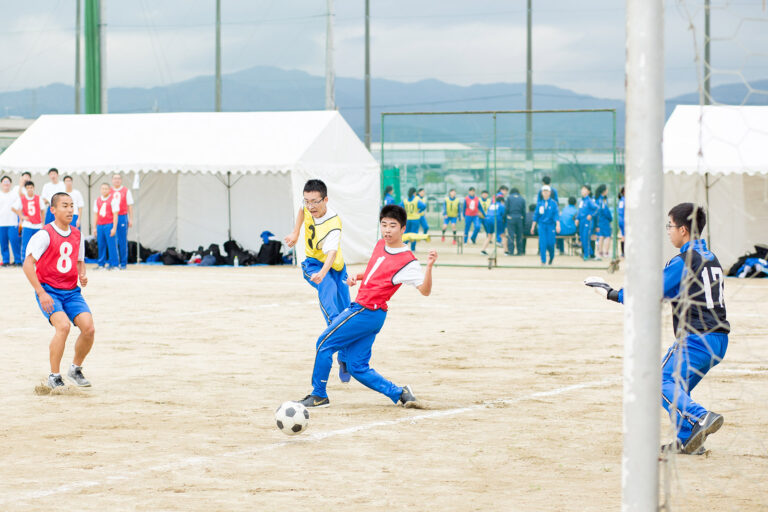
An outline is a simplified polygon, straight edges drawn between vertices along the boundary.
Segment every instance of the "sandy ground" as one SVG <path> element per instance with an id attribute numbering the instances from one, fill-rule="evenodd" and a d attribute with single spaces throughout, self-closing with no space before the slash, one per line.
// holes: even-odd
<path id="1" fill-rule="evenodd" d="M 621 491 L 621 413 L 622 307 L 602 300 L 581 285 L 585 270 L 436 268 L 434 295 L 424 298 L 411 288 L 400 290 L 391 303 L 390 315 L 374 347 L 373 367 L 399 384 L 410 384 L 431 410 L 404 410 L 357 383 L 341 384 L 333 371 L 329 388 L 332 408 L 312 411 L 310 430 L 294 439 L 283 435 L 274 427 L 273 412 L 282 401 L 301 398 L 309 392 L 315 340 L 324 326 L 313 292 L 294 268 L 176 268 L 140 266 L 124 272 L 91 272 L 85 295 L 95 314 L 97 341 L 84 370 L 95 386 L 54 396 L 36 396 L 33 389 L 46 377 L 50 329 L 36 307 L 31 289 L 18 269 L 0 269 L 0 334 L 5 382 L 0 391 L 0 510 L 222 510 L 426 510 L 618 510 Z M 726 293 L 733 332 L 725 362 L 711 372 L 693 396 L 727 418 L 723 429 L 707 441 L 708 457 L 676 457 L 662 467 L 670 482 L 672 510 L 765 510 L 768 505 L 768 328 L 765 324 L 768 282 L 727 280 Z M 77 329 L 73 329 L 64 359 L 70 363 Z M 623 275 L 597 272 L 617 284 Z M 667 416 L 662 416 L 663 438 L 669 439 Z M 672 332 L 666 316 L 664 347 Z"/>

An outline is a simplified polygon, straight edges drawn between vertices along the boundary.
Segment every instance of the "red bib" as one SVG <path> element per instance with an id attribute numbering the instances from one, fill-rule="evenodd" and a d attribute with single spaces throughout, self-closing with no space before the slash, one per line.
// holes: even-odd
<path id="1" fill-rule="evenodd" d="M 22 211 L 28 218 L 29 222 L 33 224 L 42 224 L 42 219 L 40 207 L 40 199 L 38 195 L 34 195 L 32 199 L 28 199 L 25 195 L 21 195 Z"/>
<path id="2" fill-rule="evenodd" d="M 77 287 L 78 274 L 77 263 L 80 246 L 81 232 L 76 228 L 70 225 L 70 233 L 67 237 L 60 235 L 50 223 L 41 228 L 49 234 L 50 242 L 48 247 L 37 262 L 36 267 L 36 274 L 39 281 L 57 289 L 70 290 Z"/>
<path id="3" fill-rule="evenodd" d="M 373 310 L 381 309 L 387 311 L 387 302 L 402 284 L 393 285 L 393 279 L 397 273 L 416 258 L 411 251 L 405 251 L 395 254 L 391 254 L 386 251 L 386 242 L 382 238 L 376 245 L 365 272 L 355 302 L 368 309 Z"/>
<path id="4" fill-rule="evenodd" d="M 110 199 L 117 197 L 119 198 L 119 208 L 118 215 L 127 215 L 128 211 L 127 196 L 128 189 L 124 186 L 119 189 L 112 189 L 112 195 Z M 112 211 L 109 215 L 111 216 Z"/>
<path id="5" fill-rule="evenodd" d="M 472 197 L 466 196 L 464 202 L 465 200 L 465 216 L 479 216 L 479 207 L 478 209 L 479 201 L 479 196 Z"/>
<path id="6" fill-rule="evenodd" d="M 110 194 L 106 199 L 102 199 L 102 196 L 98 197 L 96 201 L 97 209 L 97 225 L 112 224 L 113 220 L 112 201 L 112 197 Z"/>

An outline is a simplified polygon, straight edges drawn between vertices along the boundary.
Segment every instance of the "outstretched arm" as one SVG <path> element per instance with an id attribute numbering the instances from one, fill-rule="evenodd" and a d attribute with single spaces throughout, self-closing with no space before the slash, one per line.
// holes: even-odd
<path id="1" fill-rule="evenodd" d="M 609 300 L 616 302 L 623 303 L 623 290 L 615 290 L 603 279 L 599 277 L 589 277 L 584 280 L 585 285 L 592 288 L 597 294 Z"/>
<path id="2" fill-rule="evenodd" d="M 284 239 L 288 247 L 293 247 L 297 242 L 300 232 L 301 226 L 303 222 L 304 216 L 304 211 L 301 207 L 298 212 L 294 228 L 294 230 Z"/>
<path id="3" fill-rule="evenodd" d="M 426 269 L 423 283 L 416 288 L 425 296 L 429 296 L 431 294 L 432 284 L 432 269 L 435 262 L 437 258 L 437 252 L 431 249 L 428 255 Z"/>

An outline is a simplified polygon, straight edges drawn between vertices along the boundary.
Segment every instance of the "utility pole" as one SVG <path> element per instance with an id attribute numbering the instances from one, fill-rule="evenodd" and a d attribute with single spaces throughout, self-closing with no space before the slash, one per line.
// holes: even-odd
<path id="1" fill-rule="evenodd" d="M 90 114 L 96 114 L 101 113 L 101 80 L 102 76 L 101 69 L 101 49 L 99 29 L 100 27 L 100 4 L 99 0 L 85 0 L 85 18 L 84 22 L 85 46 L 85 113 Z"/>
<path id="2" fill-rule="evenodd" d="M 711 74 L 710 47 L 711 36 L 710 35 L 710 15 L 711 11 L 710 6 L 710 0 L 705 0 L 705 5 L 704 9 L 705 21 L 704 27 L 705 31 L 704 40 L 704 91 L 703 95 L 704 104 L 707 105 L 711 104 L 710 78 Z"/>
<path id="3" fill-rule="evenodd" d="M 333 52 L 333 0 L 327 0 L 327 18 L 326 41 L 326 85 L 325 90 L 326 94 L 325 105 L 325 110 L 336 110 L 335 102 L 334 81 Z"/>
<path id="4" fill-rule="evenodd" d="M 82 27 L 81 26 L 81 0 L 76 0 L 76 26 L 75 49 L 75 81 L 74 85 L 75 93 L 74 109 L 76 115 L 81 113 L 81 90 L 81 44 L 80 40 Z"/>
<path id="5" fill-rule="evenodd" d="M 527 56 L 526 79 L 526 110 L 532 110 L 532 0 L 527 0 Z M 526 115 L 526 160 L 530 168 L 527 170 L 532 170 L 532 162 L 533 158 L 532 151 L 532 115 L 529 111 Z"/>
<path id="6" fill-rule="evenodd" d="M 99 16 L 98 35 L 99 39 L 100 79 L 99 100 L 100 98 L 100 113 L 108 113 L 108 108 L 106 62 L 106 4 L 107 0 L 99 0 Z"/>
<path id="7" fill-rule="evenodd" d="M 222 87 L 221 78 L 221 0 L 216 0 L 216 39 L 215 62 L 215 112 L 221 112 L 221 91 Z"/>
<path id="8" fill-rule="evenodd" d="M 371 123 L 370 84 L 371 79 L 370 72 L 370 0 L 365 0 L 365 80 L 365 146 L 370 152 L 371 142 Z"/>

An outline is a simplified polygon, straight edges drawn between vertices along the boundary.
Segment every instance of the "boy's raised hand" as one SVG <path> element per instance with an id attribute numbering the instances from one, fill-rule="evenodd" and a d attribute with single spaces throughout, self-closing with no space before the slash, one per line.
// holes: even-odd
<path id="1" fill-rule="evenodd" d="M 296 243 L 298 239 L 299 235 L 300 234 L 296 232 L 292 232 L 283 239 L 288 247 L 293 247 Z"/>
<path id="2" fill-rule="evenodd" d="M 438 257 L 438 254 L 436 250 L 433 249 L 429 251 L 427 259 L 427 265 L 430 266 L 434 265 Z"/>

